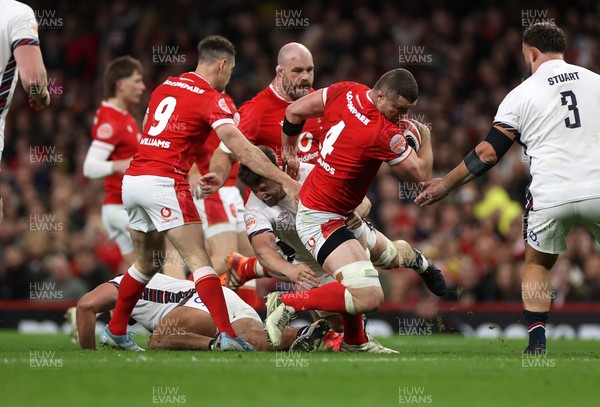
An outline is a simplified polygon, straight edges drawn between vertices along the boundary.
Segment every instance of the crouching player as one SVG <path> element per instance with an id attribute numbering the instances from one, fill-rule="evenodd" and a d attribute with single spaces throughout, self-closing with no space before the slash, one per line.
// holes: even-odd
<path id="1" fill-rule="evenodd" d="M 260 275 L 276 277 L 285 276 L 291 281 L 306 289 L 336 281 L 326 273 L 301 241 L 296 229 L 296 209 L 294 204 L 279 185 L 256 174 L 247 167 L 242 165 L 238 173 L 239 179 L 253 191 L 246 204 L 245 217 L 247 232 L 258 260 L 249 260 L 238 257 L 238 263 L 246 265 L 252 262 L 254 268 L 260 263 Z M 392 242 L 379 232 L 370 228 L 362 219 L 370 206 L 366 199 L 346 221 L 354 234 L 368 250 L 374 265 L 384 269 L 407 267 L 413 268 L 423 279 L 429 289 L 438 296 L 444 295 L 446 288 L 445 281 L 438 268 L 405 241 Z M 354 315 L 343 313 L 345 339 L 341 346 L 342 351 L 385 353 L 396 353 L 367 337 L 362 328 L 362 314 Z M 295 250 L 295 260 L 292 265 L 279 255 L 276 244 L 277 237 Z M 299 182 L 303 182 L 314 167 L 313 165 L 300 163 Z M 247 268 L 240 273 L 229 273 L 236 276 L 239 284 L 251 276 L 251 271 Z M 272 162 L 276 163 L 277 158 L 273 150 L 267 147 L 259 146 Z M 357 317 L 360 321 L 360 330 L 353 329 Z"/>
<path id="2" fill-rule="evenodd" d="M 217 327 L 206 306 L 200 299 L 191 281 L 177 279 L 158 273 L 147 285 L 140 300 L 135 305 L 131 317 L 152 334 L 148 344 L 151 349 L 194 350 L 221 350 Z M 313 351 L 317 349 L 330 326 L 326 321 L 322 320 L 300 328 L 285 328 L 284 339 L 280 346 L 274 347 L 270 344 L 262 322 L 255 310 L 243 301 L 232 291 L 223 286 L 223 293 L 228 309 L 230 322 L 236 334 L 240 335 L 258 351 L 271 351 L 288 349 L 296 351 Z M 67 317 L 72 326 L 72 332 L 82 349 L 95 349 L 95 334 L 96 314 L 114 309 L 118 295 L 118 289 L 122 276 L 119 276 L 97 287 L 79 300 L 76 309 L 72 308 L 67 311 Z"/>

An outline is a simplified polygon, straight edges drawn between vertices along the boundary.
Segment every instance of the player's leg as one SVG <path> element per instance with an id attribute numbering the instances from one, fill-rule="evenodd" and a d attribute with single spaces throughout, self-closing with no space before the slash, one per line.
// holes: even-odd
<path id="1" fill-rule="evenodd" d="M 221 288 L 220 280 L 217 274 L 213 268 L 209 257 L 204 248 L 204 240 L 201 223 L 189 223 L 168 230 L 166 233 L 167 237 L 176 249 L 184 262 L 193 273 L 196 289 L 198 294 L 209 310 L 220 332 L 223 332 L 235 339 L 236 335 L 229 321 L 227 309 Z"/>
<path id="2" fill-rule="evenodd" d="M 111 333 L 115 335 L 125 335 L 127 331 L 127 325 L 133 309 L 136 303 L 139 299 L 144 289 L 154 274 L 160 270 L 160 263 L 155 261 L 153 254 L 164 250 L 164 236 L 159 232 L 155 230 L 144 233 L 140 231 L 131 229 L 130 232 L 134 247 L 135 257 L 135 261 L 125 274 L 119 285 L 119 294 L 111 320 L 108 325 Z"/>
<path id="3" fill-rule="evenodd" d="M 526 241 L 525 270 L 522 279 L 521 289 L 524 308 L 523 317 L 529 333 L 529 344 L 523 353 L 533 355 L 544 354 L 546 350 L 546 328 L 551 302 L 551 287 L 549 274 L 557 259 L 559 254 L 567 250 L 566 237 L 575 220 L 575 209 L 573 204 L 567 204 L 556 207 L 537 211 L 529 210 L 524 214 L 524 237 Z"/>
<path id="4" fill-rule="evenodd" d="M 407 242 L 403 240 L 391 241 L 383 234 L 379 231 L 373 228 L 368 223 L 363 222 L 362 226 L 352 231 L 364 247 L 369 250 L 370 258 L 374 266 L 387 270 L 400 267 L 409 268 L 413 269 L 423 280 L 428 289 L 437 296 L 441 296 L 445 295 L 447 288 L 444 277 L 438 267 L 424 256 L 421 252 L 415 249 Z"/>
<path id="5" fill-rule="evenodd" d="M 134 248 L 128 225 L 129 221 L 128 215 L 123 206 L 123 205 L 110 204 L 108 205 L 103 205 L 101 215 L 103 226 L 107 233 L 110 239 L 114 240 L 117 245 L 126 264 L 133 264 L 136 259 L 134 251 Z"/>
<path id="6" fill-rule="evenodd" d="M 149 347 L 153 349 L 194 350 L 209 350 L 209 346 L 213 340 L 217 330 L 214 322 L 209 313 L 201 310 L 183 306 L 178 306 L 169 312 L 160 322 L 149 339 Z"/>

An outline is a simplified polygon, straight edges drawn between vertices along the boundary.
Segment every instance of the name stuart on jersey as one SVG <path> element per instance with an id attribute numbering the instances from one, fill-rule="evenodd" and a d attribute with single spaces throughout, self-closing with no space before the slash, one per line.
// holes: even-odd
<path id="1" fill-rule="evenodd" d="M 561 74 L 548 78 L 548 81 L 549 85 L 552 85 L 560 83 L 565 82 L 576 80 L 579 80 L 578 72 L 574 72 L 570 73 L 567 73 Z"/>

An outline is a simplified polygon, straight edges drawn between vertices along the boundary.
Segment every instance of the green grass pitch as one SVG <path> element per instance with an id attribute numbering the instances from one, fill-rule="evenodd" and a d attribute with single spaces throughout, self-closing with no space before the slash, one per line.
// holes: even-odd
<path id="1" fill-rule="evenodd" d="M 82 351 L 72 345 L 66 335 L 27 335 L 0 330 L 0 406 L 148 406 L 282 406 L 485 406 L 600 406 L 600 344 L 596 341 L 558 340 L 549 342 L 549 353 L 546 358 L 523 359 L 520 354 L 525 344 L 523 340 L 484 339 L 463 338 L 457 335 L 400 336 L 380 340 L 383 344 L 401 351 L 399 355 L 319 353 L 309 354 L 271 353 L 250 354 L 176 351 L 148 351 L 144 353 L 128 353 L 107 349 L 96 351 Z M 137 337 L 138 343 L 145 343 L 144 337 Z"/>

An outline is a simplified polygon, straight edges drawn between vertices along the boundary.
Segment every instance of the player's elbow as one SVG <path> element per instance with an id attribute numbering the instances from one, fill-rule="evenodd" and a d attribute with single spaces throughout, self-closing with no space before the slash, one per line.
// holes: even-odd
<path id="1" fill-rule="evenodd" d="M 76 306 L 77 313 L 79 314 L 87 312 L 91 312 L 95 313 L 96 311 L 96 305 L 92 295 L 91 296 L 90 293 L 84 295 L 84 296 L 80 298 Z"/>

